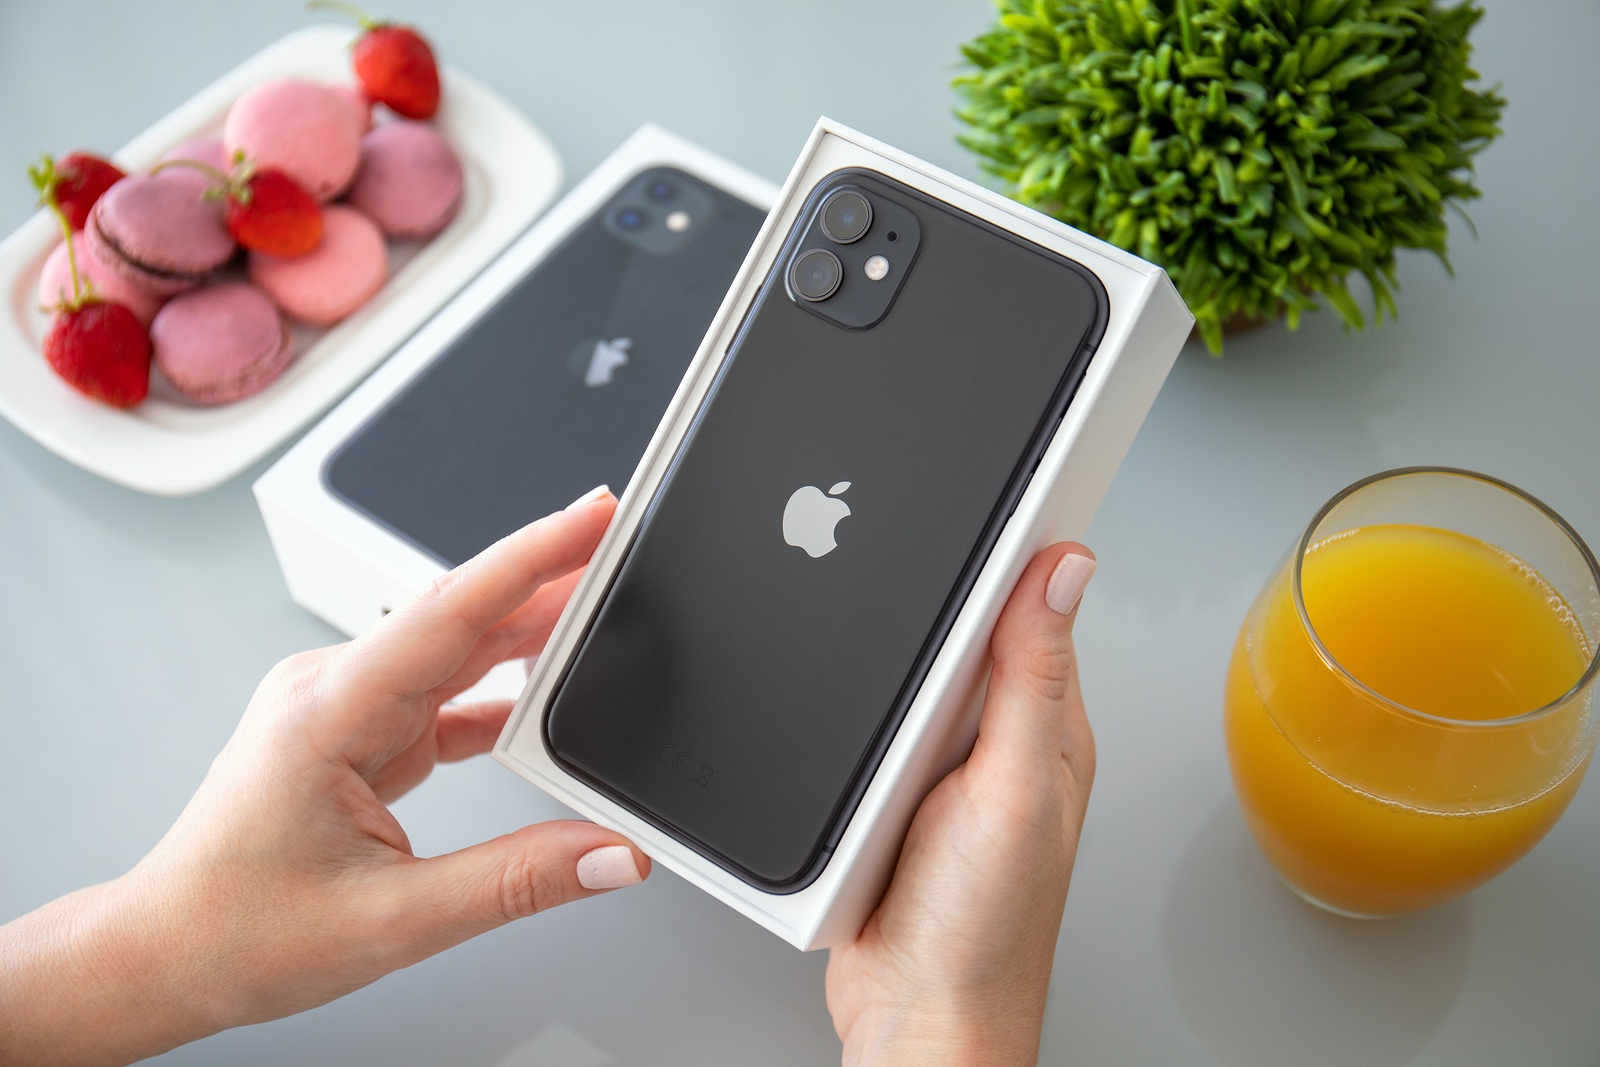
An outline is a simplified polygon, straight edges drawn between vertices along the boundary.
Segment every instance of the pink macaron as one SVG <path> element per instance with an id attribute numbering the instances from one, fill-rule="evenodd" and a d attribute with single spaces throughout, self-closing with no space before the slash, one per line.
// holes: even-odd
<path id="1" fill-rule="evenodd" d="M 388 237 L 396 238 L 429 238 L 441 231 L 454 217 L 460 205 L 464 183 L 461 162 L 445 138 L 432 126 L 421 122 L 397 121 L 378 125 L 362 138 L 362 163 L 348 195 L 349 203 L 370 215 Z"/>
<path id="2" fill-rule="evenodd" d="M 182 396 L 199 404 L 212 405 L 236 401 L 260 391 L 279 377 L 292 360 L 295 348 L 288 328 L 267 296 L 254 286 L 242 281 L 229 281 L 186 292 L 169 301 L 156 316 L 150 330 L 153 364 Z"/>
<path id="3" fill-rule="evenodd" d="M 387 252 L 381 230 L 367 215 L 349 206 L 336 204 L 323 207 L 324 233 L 322 243 L 312 252 L 291 259 L 252 252 L 247 263 L 250 277 L 288 316 L 311 325 L 330 325 L 346 317 L 369 299 L 382 285 L 388 275 Z"/>
<path id="4" fill-rule="evenodd" d="M 372 128 L 373 122 L 373 101 L 366 96 L 361 90 L 353 86 L 338 86 L 339 91 L 345 95 L 356 113 L 361 131 L 364 133 Z"/>
<path id="5" fill-rule="evenodd" d="M 237 246 L 226 227 L 223 201 L 204 197 L 213 179 L 186 168 L 171 168 L 155 174 L 131 174 L 115 184 L 95 204 L 85 227 L 85 244 L 104 267 L 134 285 L 156 295 L 170 295 L 198 285 L 231 258 Z"/>
<path id="6" fill-rule="evenodd" d="M 120 304 L 128 308 L 146 328 L 164 302 L 164 298 L 147 292 L 107 269 L 94 255 L 80 233 L 74 233 L 73 249 L 80 280 L 88 281 L 94 294 L 103 301 Z M 58 244 L 46 260 L 40 276 L 38 294 L 40 305 L 50 308 L 72 297 L 73 286 L 66 243 Z"/>
<path id="7" fill-rule="evenodd" d="M 241 149 L 259 168 L 274 168 L 285 172 L 314 198 L 323 202 L 334 199 L 348 187 L 359 165 L 363 124 L 346 88 L 295 79 L 280 79 L 259 84 L 239 97 L 225 119 L 223 142 L 229 157 Z"/>

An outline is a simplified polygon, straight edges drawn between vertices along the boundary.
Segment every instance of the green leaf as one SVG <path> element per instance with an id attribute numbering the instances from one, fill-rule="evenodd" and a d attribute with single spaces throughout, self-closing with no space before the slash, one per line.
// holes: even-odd
<path id="1" fill-rule="evenodd" d="M 1359 329 L 1365 327 L 1365 319 L 1355 301 L 1342 281 L 1333 280 L 1324 285 L 1323 294 L 1340 313 L 1348 324 Z"/>
<path id="2" fill-rule="evenodd" d="M 1327 72 L 1325 79 L 1334 86 L 1342 88 L 1352 82 L 1379 72 L 1385 69 L 1389 63 L 1388 57 L 1383 55 L 1367 56 L 1356 55 L 1347 57 Z"/>
<path id="3" fill-rule="evenodd" d="M 1342 143 L 1346 149 L 1355 150 L 1386 151 L 1398 151 L 1407 148 L 1407 143 L 1404 138 L 1385 130 L 1374 128 L 1343 138 Z"/>
<path id="4" fill-rule="evenodd" d="M 1238 203 L 1240 198 L 1235 180 L 1235 173 L 1231 161 L 1226 157 L 1219 157 L 1214 165 L 1214 172 L 1217 180 L 1219 197 L 1225 203 Z"/>

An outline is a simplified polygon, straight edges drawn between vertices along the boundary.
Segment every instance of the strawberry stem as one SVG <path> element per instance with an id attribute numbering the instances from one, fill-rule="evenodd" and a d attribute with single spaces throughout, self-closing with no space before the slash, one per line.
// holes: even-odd
<path id="1" fill-rule="evenodd" d="M 40 164 L 29 166 L 28 173 L 36 191 L 40 193 L 39 204 L 52 212 L 62 233 L 67 252 L 72 288 L 71 299 L 63 301 L 62 310 L 75 310 L 87 303 L 91 295 L 89 286 L 81 277 L 77 266 L 71 227 L 58 199 L 57 190 L 60 179 L 56 171 L 54 158 L 47 154 L 42 157 Z"/>
<path id="2" fill-rule="evenodd" d="M 231 160 L 232 185 L 229 192 L 242 205 L 248 205 L 253 196 L 251 184 L 257 172 L 256 161 L 247 157 L 243 149 L 236 149 Z"/>
<path id="3" fill-rule="evenodd" d="M 242 206 L 247 206 L 253 197 L 250 183 L 256 172 L 255 163 L 247 159 L 242 149 L 234 152 L 232 172 L 226 172 L 206 162 L 189 159 L 174 159 L 163 161 L 151 169 L 150 173 L 154 175 L 168 168 L 177 167 L 194 170 L 212 179 L 216 184 L 206 189 L 201 198 L 207 200 L 226 199 L 230 198 Z"/>
<path id="4" fill-rule="evenodd" d="M 339 0 L 308 0 L 307 10 L 326 10 L 345 15 L 354 19 L 363 31 L 369 32 L 390 24 L 386 21 L 374 19 L 357 5 Z"/>
<path id="5" fill-rule="evenodd" d="M 226 186 L 230 184 L 231 178 L 229 174 L 214 166 L 203 161 L 187 159 L 171 159 L 159 163 L 150 170 L 150 175 L 155 175 L 168 168 L 177 167 L 194 170 L 204 174 L 220 184 Z"/>

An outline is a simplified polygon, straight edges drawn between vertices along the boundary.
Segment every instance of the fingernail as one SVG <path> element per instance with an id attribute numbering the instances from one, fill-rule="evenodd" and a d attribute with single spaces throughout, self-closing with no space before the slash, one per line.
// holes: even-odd
<path id="1" fill-rule="evenodd" d="M 1089 581 L 1095 572 L 1098 563 L 1093 558 L 1070 551 L 1061 558 L 1048 581 L 1045 596 L 1046 605 L 1061 615 L 1070 615 L 1078 605 Z"/>
<path id="2" fill-rule="evenodd" d="M 577 863 L 577 872 L 580 883 L 584 888 L 594 890 L 618 888 L 639 883 L 642 879 L 630 848 L 624 844 L 594 849 L 580 857 Z"/>
<path id="3" fill-rule="evenodd" d="M 608 485 L 602 484 L 588 492 L 567 506 L 564 510 L 574 510 L 600 499 L 611 492 Z"/>

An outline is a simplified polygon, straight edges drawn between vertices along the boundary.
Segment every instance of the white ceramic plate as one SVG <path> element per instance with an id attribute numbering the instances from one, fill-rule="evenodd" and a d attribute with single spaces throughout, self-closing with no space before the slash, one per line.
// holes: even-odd
<path id="1" fill-rule="evenodd" d="M 460 212 L 446 230 L 428 242 L 390 243 L 391 277 L 377 295 L 353 315 L 330 329 L 297 331 L 299 356 L 278 381 L 256 396 L 220 407 L 191 406 L 153 386 L 151 396 L 134 410 L 118 410 L 86 398 L 56 377 L 44 360 L 40 348 L 50 320 L 37 306 L 37 280 L 44 261 L 60 238 L 55 221 L 41 211 L 0 245 L 0 413 L 35 440 L 70 461 L 115 482 L 155 495 L 186 496 L 212 488 L 230 478 L 303 426 L 362 379 L 516 237 L 550 203 L 561 180 L 560 162 L 549 142 L 508 103 L 474 80 L 446 67 L 443 73 L 443 104 L 435 122 L 462 157 L 466 181 Z M 129 172 L 151 166 L 165 150 L 192 137 L 219 134 L 227 110 L 243 91 L 267 79 L 290 76 L 353 85 L 348 49 L 354 30 L 316 26 L 285 37 L 193 97 L 116 153 L 114 160 Z"/>

